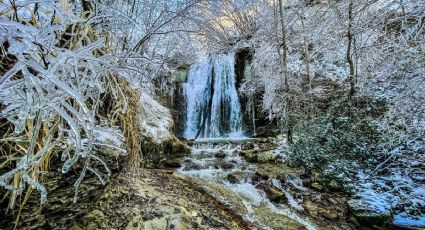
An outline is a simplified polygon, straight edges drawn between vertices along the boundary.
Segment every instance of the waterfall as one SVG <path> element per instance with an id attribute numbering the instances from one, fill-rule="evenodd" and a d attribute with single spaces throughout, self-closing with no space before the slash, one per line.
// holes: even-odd
<path id="1" fill-rule="evenodd" d="M 242 127 L 241 108 L 236 87 L 235 73 L 234 68 L 235 62 L 233 53 L 225 55 L 223 54 L 213 56 L 202 62 L 192 65 L 188 74 L 188 79 L 183 87 L 186 104 L 186 116 L 184 138 L 192 139 L 196 137 L 210 138 L 221 137 L 237 137 L 242 136 Z"/>

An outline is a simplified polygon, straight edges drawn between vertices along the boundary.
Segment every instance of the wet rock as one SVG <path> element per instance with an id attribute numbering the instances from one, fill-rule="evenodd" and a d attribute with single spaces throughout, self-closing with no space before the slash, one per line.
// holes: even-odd
<path id="1" fill-rule="evenodd" d="M 262 154 L 258 154 L 257 157 L 257 163 L 263 163 L 267 162 L 267 158 L 263 155 Z"/>
<path id="2" fill-rule="evenodd" d="M 214 167 L 217 169 L 221 168 L 222 169 L 226 170 L 234 168 L 234 165 L 232 163 L 224 161 L 225 160 L 221 160 L 216 162 Z"/>
<path id="3" fill-rule="evenodd" d="M 298 175 L 302 173 L 303 172 L 303 168 L 301 167 L 297 168 L 293 168 L 286 165 L 287 164 L 282 164 L 264 163 L 266 164 L 261 164 L 256 170 L 255 174 L 254 179 L 259 180 L 266 180 L 270 178 L 275 179 L 279 177 L 282 178 L 286 178 L 287 176 L 294 175 Z"/>
<path id="4" fill-rule="evenodd" d="M 308 197 L 302 206 L 307 213 L 313 217 L 319 219 L 333 221 L 346 220 L 346 205 L 343 201 L 342 203 L 343 197 L 338 197 L 334 194 L 323 193 L 319 193 L 315 192 L 315 193 Z"/>
<path id="5" fill-rule="evenodd" d="M 228 174 L 227 178 L 229 182 L 234 184 L 239 183 L 245 179 L 245 174 L 242 172 L 233 172 Z"/>
<path id="6" fill-rule="evenodd" d="M 266 151 L 262 152 L 254 151 L 249 151 L 245 152 L 245 159 L 247 162 L 254 163 L 265 163 L 269 161 L 273 161 L 276 159 L 277 155 L 274 151 Z"/>
<path id="7" fill-rule="evenodd" d="M 245 152 L 245 159 L 247 162 L 254 163 L 258 163 L 258 159 L 256 154 L 253 152 Z"/>
<path id="8" fill-rule="evenodd" d="M 265 193 L 268 198 L 272 201 L 276 201 L 275 202 L 279 201 L 283 202 L 287 202 L 287 199 L 284 193 L 279 189 L 268 183 L 260 183 L 257 187 L 258 189 L 262 189 Z"/>
<path id="9" fill-rule="evenodd" d="M 224 159 L 226 155 L 224 151 L 220 151 L 216 153 L 215 156 L 215 157 L 223 159 L 223 157 Z"/>
<path id="10" fill-rule="evenodd" d="M 190 139 L 185 141 L 188 146 L 193 146 L 195 143 L 195 139 Z"/>
<path id="11" fill-rule="evenodd" d="M 255 147 L 253 143 L 249 142 L 245 143 L 241 145 L 241 150 L 249 150 L 254 148 Z"/>
<path id="12" fill-rule="evenodd" d="M 142 152 L 148 154 L 145 154 L 145 162 L 143 163 L 148 163 L 148 166 L 154 168 L 158 166 L 162 163 L 162 159 L 172 157 L 182 157 L 190 154 L 190 149 L 187 144 L 182 142 L 173 135 L 171 135 L 171 138 L 160 142 L 158 142 L 151 137 L 145 137 L 142 143 L 141 148 Z"/>
<path id="13" fill-rule="evenodd" d="M 260 151 L 268 151 L 276 148 L 276 147 L 273 143 L 269 143 L 268 142 L 264 143 L 260 143 L 259 146 L 258 145 Z"/>
<path id="14" fill-rule="evenodd" d="M 305 178 L 301 180 L 303 181 L 302 182 L 304 186 L 310 187 L 312 182 L 310 178 Z"/>
<path id="15" fill-rule="evenodd" d="M 286 139 L 286 135 L 282 134 L 280 134 L 276 136 L 276 140 L 281 141 L 285 140 Z"/>
<path id="16" fill-rule="evenodd" d="M 259 155 L 263 156 L 267 161 L 274 161 L 277 157 L 277 153 L 274 151 L 267 151 L 259 153 Z"/>
<path id="17" fill-rule="evenodd" d="M 261 143 L 268 143 L 269 141 L 269 139 L 267 138 L 258 138 L 258 142 Z"/>
<path id="18" fill-rule="evenodd" d="M 244 151 L 240 151 L 239 150 L 238 155 L 244 157 L 246 156 L 246 152 Z"/>
<path id="19" fill-rule="evenodd" d="M 273 151 L 266 151 L 260 152 L 256 150 L 251 150 L 253 151 L 246 151 L 244 152 L 244 156 L 246 161 L 252 163 L 258 163 L 262 164 L 267 162 L 270 161 L 275 161 L 277 157 L 277 153 L 276 153 Z"/>
<path id="20" fill-rule="evenodd" d="M 384 226 L 391 218 L 391 216 L 380 213 L 368 212 L 355 212 L 354 211 L 353 216 L 357 223 L 358 223 L 363 226 Z"/>
<path id="21" fill-rule="evenodd" d="M 187 161 L 184 166 L 183 171 L 195 170 L 199 170 L 202 169 L 201 165 L 198 164 L 192 161 Z"/>
<path id="22" fill-rule="evenodd" d="M 163 161 L 163 163 L 164 167 L 169 168 L 178 168 L 182 167 L 181 160 L 178 158 L 170 158 Z"/>

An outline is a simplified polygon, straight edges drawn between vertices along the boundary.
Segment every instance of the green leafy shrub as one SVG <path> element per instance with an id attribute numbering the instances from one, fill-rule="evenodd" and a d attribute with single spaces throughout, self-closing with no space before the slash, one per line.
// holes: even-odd
<path id="1" fill-rule="evenodd" d="M 374 153 L 378 147 L 382 136 L 377 127 L 377 123 L 371 116 L 370 110 L 375 107 L 369 105 L 365 106 L 354 106 L 351 101 L 346 99 L 333 102 L 327 110 L 326 114 L 319 116 L 297 127 L 295 142 L 291 147 L 290 164 L 294 165 L 302 165 L 322 171 L 321 176 L 326 176 L 320 180 L 330 182 L 336 180 L 340 182 L 342 175 L 348 173 L 353 169 L 355 165 L 362 164 L 370 167 L 373 163 L 373 157 Z"/>

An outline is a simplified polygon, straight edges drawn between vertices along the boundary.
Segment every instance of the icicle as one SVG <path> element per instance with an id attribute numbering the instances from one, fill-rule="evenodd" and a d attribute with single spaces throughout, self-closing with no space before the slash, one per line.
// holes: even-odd
<path id="1" fill-rule="evenodd" d="M 90 160 L 91 159 L 87 159 L 81 173 L 79 177 L 75 183 L 74 185 L 75 191 L 73 202 L 76 203 L 78 200 L 78 190 L 80 185 L 86 174 L 87 168 L 89 164 Z"/>
<path id="2" fill-rule="evenodd" d="M 66 161 L 65 162 L 62 168 L 62 173 L 67 173 L 72 166 L 76 163 L 79 158 L 79 154 L 77 154 L 75 153 L 72 158 L 71 158 Z"/>
<path id="3" fill-rule="evenodd" d="M 4 75 L 0 77 L 0 87 L 2 87 L 4 83 L 12 77 L 18 72 L 20 71 L 22 67 L 22 63 L 21 62 L 17 62 L 12 68 L 7 71 Z"/>
<path id="4" fill-rule="evenodd" d="M 69 150 L 66 146 L 64 150 L 62 153 L 61 157 L 61 161 L 65 161 L 69 154 Z"/>
<path id="5" fill-rule="evenodd" d="M 60 107 L 53 104 L 48 105 L 52 108 L 62 116 L 67 122 L 71 128 L 72 131 L 75 137 L 76 144 L 77 150 L 76 148 L 77 154 L 81 151 L 81 142 L 80 131 L 78 126 L 74 119 L 67 113 L 62 109 Z"/>
<path id="6" fill-rule="evenodd" d="M 22 133 L 24 131 L 26 123 L 26 119 L 29 112 L 30 108 L 28 105 L 24 105 L 22 109 L 21 107 L 18 117 L 18 122 L 15 127 L 15 133 L 18 134 Z"/>

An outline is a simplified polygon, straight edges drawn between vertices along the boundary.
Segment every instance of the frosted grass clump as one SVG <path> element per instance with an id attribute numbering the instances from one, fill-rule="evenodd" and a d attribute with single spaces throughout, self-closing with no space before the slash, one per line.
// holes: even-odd
<path id="1" fill-rule="evenodd" d="M 0 103 L 2 107 L 0 117 L 8 120 L 14 127 L 14 131 L 6 138 L 11 144 L 19 142 L 21 147 L 14 168 L 0 176 L 0 187 L 12 191 L 12 200 L 23 192 L 27 184 L 41 193 L 41 203 L 47 202 L 47 190 L 39 180 L 42 171 L 47 170 L 46 165 L 52 152 L 59 149 L 63 163 L 61 171 L 66 173 L 77 164 L 82 166 L 81 173 L 74 185 L 76 201 L 79 186 L 88 171 L 96 175 L 103 185 L 112 172 L 103 158 L 96 150 L 103 146 L 112 148 L 118 155 L 127 153 L 122 147 L 123 138 L 116 129 L 108 130 L 98 125 L 96 121 L 97 110 L 101 103 L 100 95 L 108 90 L 115 90 L 119 87 L 116 82 L 110 80 L 113 76 L 110 56 L 102 55 L 102 50 L 106 40 L 90 33 L 92 25 L 85 23 L 84 19 L 74 13 L 66 2 L 38 1 L 21 1 L 13 3 L 18 7 L 13 6 L 8 2 L 0 3 L 0 10 L 5 13 L 0 20 L 0 54 L 2 59 L 15 61 L 8 66 L 3 66 L 7 69 L 0 79 Z M 91 163 L 95 161 L 100 162 L 103 167 L 99 169 Z M 65 44 L 60 43 L 65 39 Z M 63 38 L 66 34 L 69 38 Z"/>

